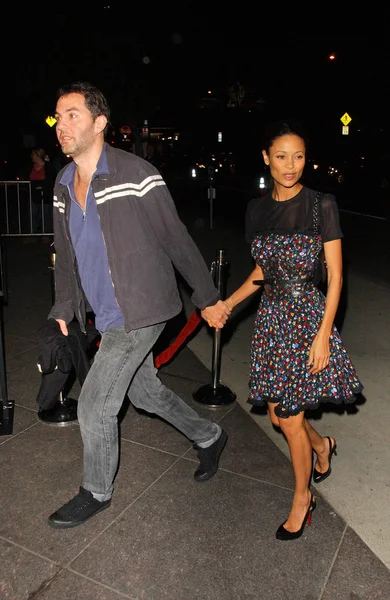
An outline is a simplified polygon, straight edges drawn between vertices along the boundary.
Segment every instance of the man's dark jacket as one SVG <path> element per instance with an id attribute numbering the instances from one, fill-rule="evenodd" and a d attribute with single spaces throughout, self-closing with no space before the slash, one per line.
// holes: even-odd
<path id="1" fill-rule="evenodd" d="M 192 301 L 195 306 L 202 309 L 217 302 L 219 295 L 204 259 L 184 225 L 179 218 L 172 198 L 163 179 L 155 167 L 139 157 L 125 151 L 113 148 L 105 143 L 109 174 L 97 175 L 92 179 L 91 184 L 96 201 L 116 299 L 125 318 L 125 329 L 129 331 L 169 320 L 180 312 L 182 306 L 174 266 L 193 290 Z M 55 270 L 55 303 L 48 318 L 62 319 L 69 323 L 75 315 L 82 330 L 85 331 L 85 314 L 89 308 L 82 290 L 69 230 L 69 217 L 71 200 L 68 188 L 59 182 L 68 164 L 57 175 L 54 191 L 54 244 L 56 253 Z"/>

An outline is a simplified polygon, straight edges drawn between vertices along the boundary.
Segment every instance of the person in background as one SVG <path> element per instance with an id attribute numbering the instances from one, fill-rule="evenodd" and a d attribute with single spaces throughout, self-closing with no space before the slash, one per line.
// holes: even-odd
<path id="1" fill-rule="evenodd" d="M 29 173 L 29 179 L 31 183 L 31 204 L 32 226 L 32 233 L 53 233 L 53 220 L 52 216 L 53 208 L 53 191 L 55 176 L 54 170 L 44 149 L 39 147 L 31 150 L 31 167 Z"/>
<path id="2" fill-rule="evenodd" d="M 159 172 L 150 162 L 106 143 L 105 134 L 110 118 L 110 110 L 106 98 L 97 88 L 85 81 L 62 87 L 57 93 L 56 118 L 56 133 L 63 152 L 73 160 L 57 174 L 54 192 L 54 244 L 56 251 L 55 280 L 55 302 L 48 318 L 56 320 L 63 335 L 68 336 L 67 325 L 76 317 L 83 332 L 86 326 L 86 313 L 88 308 L 95 314 L 95 326 L 101 334 L 101 343 L 81 390 L 78 402 L 78 417 L 84 450 L 84 477 L 78 494 L 48 517 L 49 525 L 55 528 L 68 528 L 78 526 L 110 506 L 118 464 L 119 441 L 117 417 L 127 393 L 134 406 L 160 416 L 194 442 L 200 463 L 194 474 L 195 481 L 202 482 L 211 479 L 217 471 L 220 457 L 229 436 L 217 423 L 202 418 L 179 397 L 163 385 L 154 366 L 152 350 L 167 322 L 181 311 L 182 305 L 175 273 L 175 267 L 193 290 L 192 300 L 210 326 L 223 328 L 230 312 L 220 298 L 204 259 L 178 215 L 172 198 Z"/>
<path id="3" fill-rule="evenodd" d="M 152 165 L 157 167 L 158 161 L 156 155 L 156 151 L 154 145 L 150 140 L 146 145 L 145 148 L 145 154 L 144 159 Z"/>
<path id="4" fill-rule="evenodd" d="M 155 153 L 156 161 L 156 165 L 160 172 L 162 176 L 164 176 L 164 172 L 166 168 L 169 161 L 168 153 L 162 141 L 158 141 L 156 145 Z"/>
<path id="5" fill-rule="evenodd" d="M 295 479 L 295 489 L 291 509 L 287 519 L 276 531 L 277 540 L 290 540 L 300 537 L 316 506 L 316 502 L 310 490 L 313 450 L 316 457 L 313 480 L 317 485 L 331 475 L 331 461 L 336 452 L 336 441 L 332 436 L 321 437 L 306 418 L 306 411 L 317 408 L 323 402 L 352 403 L 363 388 L 359 380 L 334 323 L 342 286 L 342 247 L 337 204 L 332 194 L 320 195 L 300 182 L 304 170 L 306 154 L 306 137 L 300 125 L 288 122 L 278 122 L 269 127 L 263 147 L 263 160 L 269 168 L 273 186 L 264 197 L 254 198 L 248 205 L 246 217 L 246 234 L 256 266 L 245 282 L 225 300 L 230 310 L 259 289 L 263 289 L 252 336 L 249 404 L 256 406 L 267 404 L 271 422 L 282 430 L 288 443 Z M 327 271 L 327 288 L 326 297 L 315 284 L 319 257 L 324 248 Z"/>

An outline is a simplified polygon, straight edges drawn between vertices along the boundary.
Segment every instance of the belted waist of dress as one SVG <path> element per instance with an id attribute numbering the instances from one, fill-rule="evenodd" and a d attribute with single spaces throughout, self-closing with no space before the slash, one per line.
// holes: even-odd
<path id="1" fill-rule="evenodd" d="M 285 279 L 279 278 L 259 280 L 253 280 L 252 283 L 259 286 L 267 284 L 271 286 L 275 285 L 282 286 L 288 286 L 292 284 L 296 284 L 311 283 L 313 280 L 312 276 L 308 278 L 301 278 Z"/>
<path id="2" fill-rule="evenodd" d="M 291 293 L 295 297 L 300 295 L 314 282 L 312 277 L 307 278 L 294 278 L 290 279 L 274 278 L 252 281 L 256 285 L 263 286 L 266 295 L 272 295 L 279 292 L 282 293 Z"/>

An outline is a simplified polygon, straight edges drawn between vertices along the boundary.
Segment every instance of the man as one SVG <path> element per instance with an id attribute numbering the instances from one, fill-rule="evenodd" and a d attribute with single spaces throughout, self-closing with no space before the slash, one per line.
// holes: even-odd
<path id="1" fill-rule="evenodd" d="M 57 91 L 56 131 L 63 153 L 74 160 L 58 173 L 54 190 L 54 244 L 56 252 L 55 279 L 55 303 L 48 317 L 56 320 L 63 334 L 68 335 L 67 325 L 75 316 L 84 332 L 86 310 L 94 311 L 96 327 L 102 335 L 99 349 L 81 390 L 78 405 L 78 417 L 84 448 L 84 478 L 78 494 L 49 517 L 49 525 L 58 529 L 78 526 L 110 505 L 118 462 L 118 433 L 117 416 L 127 393 L 134 406 L 163 417 L 196 444 L 200 463 L 194 475 L 196 481 L 207 481 L 217 473 L 219 459 L 228 437 L 219 425 L 202 418 L 175 394 L 162 384 L 153 363 L 152 349 L 167 320 L 179 313 L 182 307 L 174 266 L 193 289 L 193 302 L 209 325 L 219 328 L 223 327 L 230 313 L 225 303 L 220 300 L 209 271 L 199 251 L 177 214 L 173 201 L 161 176 L 147 161 L 105 143 L 104 136 L 110 117 L 107 101 L 100 91 L 88 83 L 76 83 Z"/>

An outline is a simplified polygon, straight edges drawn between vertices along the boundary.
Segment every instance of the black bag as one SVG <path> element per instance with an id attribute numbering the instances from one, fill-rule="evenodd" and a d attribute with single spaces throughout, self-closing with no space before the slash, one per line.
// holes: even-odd
<path id="1" fill-rule="evenodd" d="M 59 394 L 64 388 L 70 376 L 72 370 L 74 370 L 82 387 L 90 367 L 90 353 L 96 351 L 96 340 L 101 336 L 93 323 L 89 321 L 86 326 L 86 333 L 82 333 L 79 325 L 75 320 L 68 324 L 68 336 L 63 335 L 57 321 L 49 318 L 46 323 L 38 330 L 38 337 L 41 353 L 38 359 L 38 367 L 42 375 L 41 384 L 36 401 L 40 409 L 49 410 L 54 407 L 58 400 Z"/>

